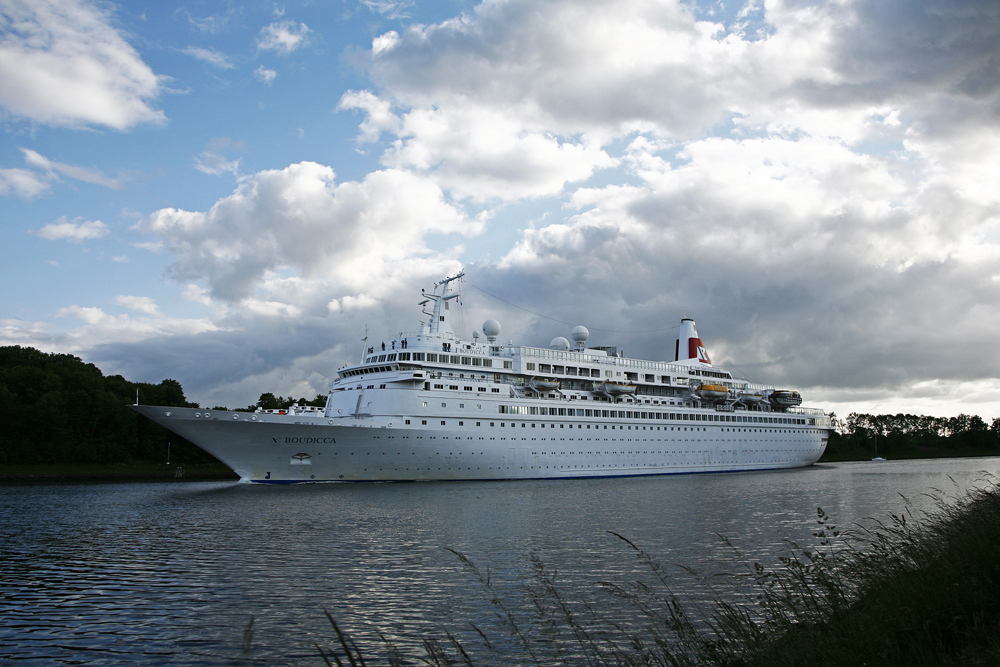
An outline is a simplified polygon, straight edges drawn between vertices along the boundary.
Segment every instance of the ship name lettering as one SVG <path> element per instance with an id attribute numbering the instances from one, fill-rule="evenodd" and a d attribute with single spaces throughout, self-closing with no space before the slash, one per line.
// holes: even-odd
<path id="1" fill-rule="evenodd" d="M 287 444 L 336 444 L 336 439 L 333 437 L 286 437 L 284 441 Z"/>

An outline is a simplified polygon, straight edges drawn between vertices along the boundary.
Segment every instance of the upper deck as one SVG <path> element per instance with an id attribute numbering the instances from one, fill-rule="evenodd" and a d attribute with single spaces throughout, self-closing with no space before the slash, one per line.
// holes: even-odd
<path id="1" fill-rule="evenodd" d="M 770 411 L 772 407 L 760 403 L 775 387 L 733 377 L 728 371 L 712 366 L 690 319 L 682 320 L 682 327 L 689 330 L 691 358 L 671 361 L 655 361 L 627 357 L 616 347 L 586 347 L 589 330 L 576 326 L 571 335 L 573 343 L 562 337 L 554 339 L 549 348 L 498 343 L 500 324 L 490 319 L 482 327 L 487 341 L 482 341 L 477 330 L 470 338 L 457 334 L 451 324 L 460 304 L 458 292 L 451 291 L 451 282 L 460 279 L 460 275 L 438 282 L 432 292 L 422 291 L 425 320 L 420 323 L 420 330 L 403 333 L 365 349 L 360 363 L 341 368 L 333 391 L 405 385 L 414 388 L 432 389 L 432 379 L 475 380 L 496 386 L 508 385 L 514 392 L 539 398 L 628 402 L 644 397 L 668 398 L 671 405 L 709 406 L 713 401 L 696 395 L 698 388 L 708 385 L 725 387 L 731 399 L 756 397 L 758 403 L 745 402 L 737 407 Z M 780 411 L 822 415 L 824 411 L 788 405 L 774 407 Z M 622 397 L 606 390 L 610 385 L 624 389 Z M 679 338 L 676 355 L 680 358 L 682 349 Z"/>

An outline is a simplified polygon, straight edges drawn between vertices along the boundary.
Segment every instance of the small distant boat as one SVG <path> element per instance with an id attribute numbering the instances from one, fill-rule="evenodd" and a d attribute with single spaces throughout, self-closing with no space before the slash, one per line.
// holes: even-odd
<path id="1" fill-rule="evenodd" d="M 715 384 L 702 384 L 697 388 L 696 392 L 698 396 L 704 399 L 721 400 L 728 398 L 729 390 L 725 385 Z"/>
<path id="2" fill-rule="evenodd" d="M 888 460 L 880 456 L 876 456 L 872 458 L 873 463 L 874 462 L 883 462 Z"/>

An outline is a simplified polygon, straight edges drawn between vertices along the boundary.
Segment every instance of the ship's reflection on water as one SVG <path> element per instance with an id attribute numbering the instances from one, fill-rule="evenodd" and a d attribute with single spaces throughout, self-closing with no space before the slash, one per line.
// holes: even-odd
<path id="1" fill-rule="evenodd" d="M 788 471 L 594 480 L 312 485 L 277 487 L 223 483 L 160 483 L 0 486 L 0 658 L 41 662 L 196 665 L 323 663 L 315 646 L 337 644 L 323 610 L 330 612 L 370 659 L 385 661 L 389 642 L 410 662 L 423 655 L 422 638 L 455 634 L 483 665 L 531 661 L 507 622 L 512 618 L 526 634 L 541 632 L 531 591 L 536 590 L 541 566 L 572 609 L 581 613 L 586 600 L 605 627 L 642 627 L 635 608 L 602 590 L 600 582 L 653 581 L 649 567 L 612 532 L 628 537 L 665 566 L 673 589 L 695 610 L 718 594 L 731 596 L 750 560 L 773 564 L 788 551 L 787 539 L 811 546 L 818 506 L 841 526 L 903 510 L 906 496 L 918 509 L 934 503 L 925 493 L 936 489 L 958 492 L 982 477 L 981 471 L 1000 475 L 1000 458 L 826 465 Z M 451 550 L 465 556 L 479 568 L 479 576 Z M 725 535 L 740 550 L 739 556 L 718 535 Z M 491 652 L 473 624 L 493 643 Z"/>

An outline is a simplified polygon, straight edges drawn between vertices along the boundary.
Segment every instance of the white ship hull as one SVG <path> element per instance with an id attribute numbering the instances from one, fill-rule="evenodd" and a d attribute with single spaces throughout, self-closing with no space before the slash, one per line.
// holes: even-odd
<path id="1" fill-rule="evenodd" d="M 562 420 L 514 419 L 499 415 L 469 420 L 457 418 L 453 413 L 435 415 L 428 423 L 446 422 L 446 426 L 393 426 L 365 420 L 210 411 L 187 408 L 136 406 L 138 411 L 184 437 L 225 463 L 245 481 L 266 483 L 571 478 L 742 471 L 800 467 L 815 464 L 825 449 L 829 430 L 808 425 L 744 422 L 708 422 L 661 419 L 616 419 L 614 423 L 591 418 L 566 418 Z M 752 418 L 753 415 L 706 414 L 702 417 Z M 757 419 L 789 419 L 784 416 L 759 415 Z"/>
<path id="2" fill-rule="evenodd" d="M 825 451 L 831 420 L 822 410 L 781 405 L 763 398 L 799 394 L 741 380 L 713 366 L 690 318 L 682 320 L 673 362 L 629 359 L 612 347 L 587 348 L 588 329 L 576 326 L 571 341 L 559 336 L 546 348 L 497 344 L 500 326 L 494 319 L 484 323 L 485 345 L 474 331 L 471 340 L 456 336 L 450 322 L 460 304 L 451 286 L 462 274 L 439 282 L 431 293 L 424 291 L 422 305 L 433 304 L 418 332 L 406 333 L 365 350 L 358 364 L 341 368 L 323 407 L 252 413 L 134 405 L 136 410 L 184 437 L 230 466 L 244 481 L 279 483 L 334 481 L 463 480 L 597 477 L 756 470 L 809 466 Z M 762 397 L 758 405 L 738 400 L 749 395 Z M 716 387 L 715 395 L 698 394 L 698 387 Z"/>

